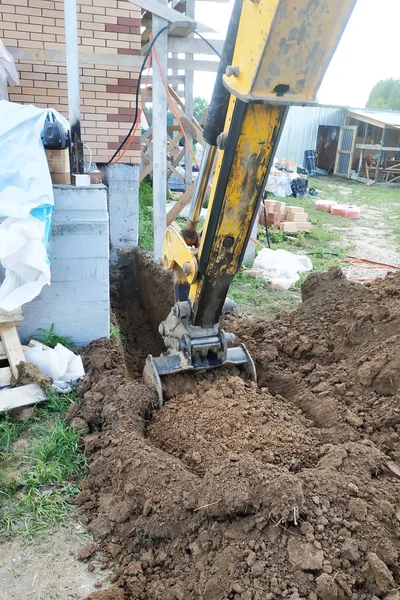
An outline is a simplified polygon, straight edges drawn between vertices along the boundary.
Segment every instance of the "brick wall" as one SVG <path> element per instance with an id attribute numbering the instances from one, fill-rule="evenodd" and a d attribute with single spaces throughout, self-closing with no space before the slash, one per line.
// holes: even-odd
<path id="1" fill-rule="evenodd" d="M 108 160 L 128 131 L 135 112 L 135 96 L 139 68 L 102 65 L 101 54 L 140 55 L 140 10 L 127 0 L 78 0 L 78 41 L 81 52 L 96 52 L 97 65 L 80 65 L 81 101 L 81 112 L 83 139 L 93 152 L 93 160 L 100 163 Z M 64 17 L 62 0 L 0 0 L 0 37 L 8 48 L 60 50 L 64 50 Z M 27 60 L 19 60 L 16 65 L 21 79 L 19 87 L 9 88 L 10 100 L 22 103 L 32 103 L 40 107 L 53 107 L 68 118 L 66 68 L 64 63 Z M 140 163 L 140 137 L 136 136 L 129 151 L 125 154 L 123 162 Z M 84 156 L 88 161 L 88 150 Z"/>

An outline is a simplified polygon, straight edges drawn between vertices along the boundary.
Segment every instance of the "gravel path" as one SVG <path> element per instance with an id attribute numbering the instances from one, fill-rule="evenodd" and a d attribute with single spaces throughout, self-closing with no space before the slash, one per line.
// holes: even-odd
<path id="1" fill-rule="evenodd" d="M 342 241 L 343 245 L 348 244 L 354 246 L 350 253 L 351 255 L 359 258 L 363 258 L 391 265 L 400 266 L 400 253 L 397 249 L 398 245 L 394 235 L 388 222 L 388 216 L 382 209 L 378 209 L 367 206 L 361 206 L 361 215 L 359 219 L 354 221 L 353 227 L 341 229 Z M 372 268 L 365 265 L 365 268 L 344 263 L 343 269 L 349 279 L 358 278 L 367 278 L 374 279 L 378 277 L 384 277 L 388 271 L 392 271 L 394 269 Z"/>

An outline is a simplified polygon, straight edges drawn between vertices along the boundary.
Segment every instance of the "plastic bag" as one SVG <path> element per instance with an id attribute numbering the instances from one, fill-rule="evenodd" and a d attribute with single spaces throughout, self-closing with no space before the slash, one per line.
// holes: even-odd
<path id="1" fill-rule="evenodd" d="M 263 248 L 258 254 L 254 262 L 253 267 L 263 269 L 264 272 L 263 277 L 271 282 L 272 286 L 277 289 L 288 289 L 294 285 L 299 278 L 299 273 L 306 271 L 311 271 L 313 267 L 310 258 L 305 255 L 296 255 L 282 249 L 274 250 L 267 248 Z"/>
<path id="2" fill-rule="evenodd" d="M 8 100 L 8 95 L 7 84 L 11 86 L 18 86 L 20 82 L 18 73 L 15 64 L 14 60 L 12 56 L 4 45 L 0 39 L 0 100 Z"/>
<path id="3" fill-rule="evenodd" d="M 51 378 L 56 385 L 60 382 L 64 382 L 68 384 L 72 384 L 85 375 L 85 373 L 81 357 L 76 355 L 64 346 L 59 344 L 53 349 L 33 340 L 25 351 L 25 357 L 28 362 L 34 364 L 46 375 Z M 61 383 L 58 387 L 61 389 L 64 387 Z"/>
<path id="4" fill-rule="evenodd" d="M 31 105 L 20 105 L 0 99 L 0 217 L 7 217 L 0 225 L 0 261 L 6 271 L 5 279 L 0 289 L 0 309 L 12 310 L 21 306 L 38 295 L 43 286 L 50 283 L 50 269 L 47 257 L 46 245 L 49 237 L 52 208 L 54 203 L 52 183 L 41 137 L 44 124 L 49 115 L 54 115 L 67 129 L 68 123 L 63 117 L 50 109 L 40 109 Z"/>

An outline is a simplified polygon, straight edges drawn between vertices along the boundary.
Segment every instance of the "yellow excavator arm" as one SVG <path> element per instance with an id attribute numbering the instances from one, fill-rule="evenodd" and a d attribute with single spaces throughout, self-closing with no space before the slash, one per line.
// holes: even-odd
<path id="1" fill-rule="evenodd" d="M 257 217 L 263 193 L 289 106 L 294 104 L 303 106 L 313 104 L 323 77 L 357 0 L 235 0 L 203 134 L 207 143 L 190 208 L 190 214 L 184 231 L 174 223 L 167 229 L 163 249 L 162 263 L 174 273 L 176 303 L 167 319 L 159 326 L 167 351 L 159 357 L 148 356 L 144 373 L 145 382 L 158 389 L 162 403 L 161 376 L 178 372 L 212 368 L 226 364 L 234 364 L 244 369 L 252 379 L 256 378 L 253 362 L 244 346 L 234 347 L 234 337 L 220 328 L 221 317 L 233 307 L 227 299 L 229 286 L 240 267 L 254 221 Z M 215 158 L 218 153 L 206 221 L 200 236 L 197 231 L 199 217 Z"/>

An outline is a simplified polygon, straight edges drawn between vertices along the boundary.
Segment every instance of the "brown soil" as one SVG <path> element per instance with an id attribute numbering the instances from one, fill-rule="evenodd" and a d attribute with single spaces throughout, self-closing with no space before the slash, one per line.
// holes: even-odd
<path id="1" fill-rule="evenodd" d="M 18 376 L 16 379 L 12 373 L 11 380 L 11 386 L 22 386 L 33 383 L 39 385 L 44 389 L 51 388 L 52 380 L 41 372 L 41 370 L 35 365 L 30 363 L 24 362 L 20 362 L 17 366 Z"/>
<path id="2" fill-rule="evenodd" d="M 90 431 L 84 438 L 90 472 L 76 501 L 86 512 L 82 518 L 92 532 L 114 574 L 112 580 L 114 587 L 93 597 L 104 600 L 136 598 L 142 600 L 204 599 L 271 600 L 278 598 L 321 600 L 386 598 L 400 600 L 395 590 L 400 586 L 400 395 L 400 274 L 364 287 L 349 283 L 337 269 L 322 275 L 310 275 L 303 287 L 303 305 L 269 323 L 231 316 L 225 326 L 247 344 L 257 364 L 258 387 L 228 371 L 176 377 L 167 389 L 168 402 L 156 412 L 156 397 L 138 379 L 146 352 L 158 353 L 160 345 L 150 323 L 143 323 L 134 301 L 134 284 L 126 291 L 129 307 L 119 295 L 118 313 L 129 315 L 122 321 L 130 375 L 126 369 L 121 344 L 103 340 L 90 345 L 85 356 L 87 375 L 80 387 L 81 405 L 72 408 L 70 417 L 85 419 Z M 165 312 L 169 290 L 157 306 Z"/>

